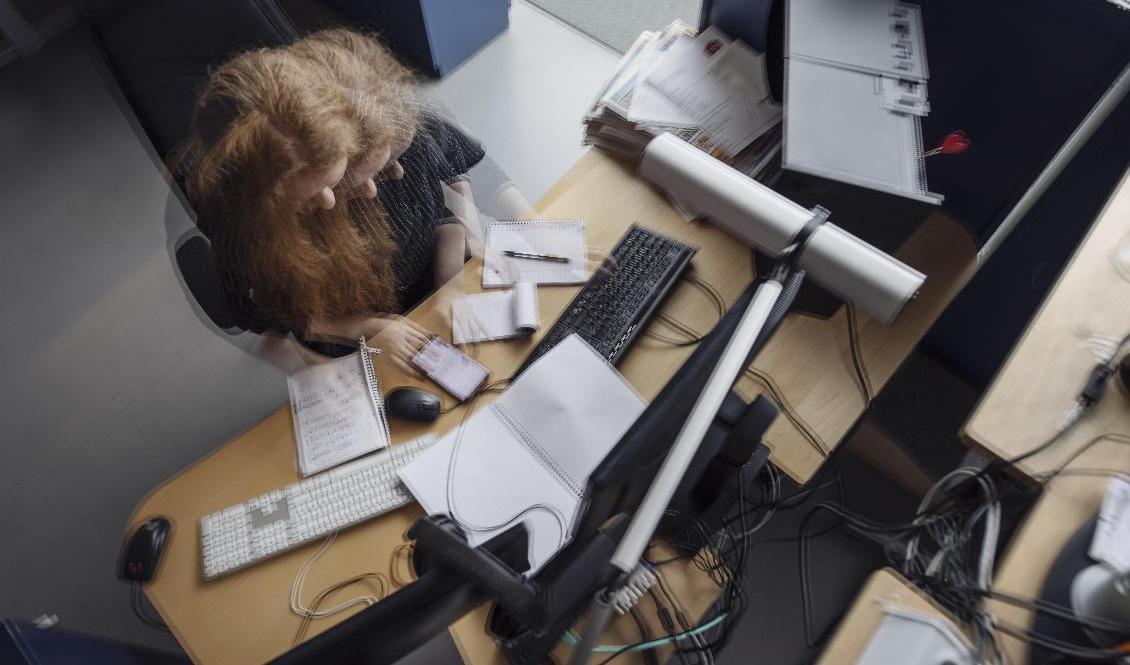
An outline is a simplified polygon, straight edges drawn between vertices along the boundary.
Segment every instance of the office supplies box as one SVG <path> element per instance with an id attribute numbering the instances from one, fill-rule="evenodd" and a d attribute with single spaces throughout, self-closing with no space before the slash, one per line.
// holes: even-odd
<path id="1" fill-rule="evenodd" d="M 311 366 L 289 375 L 287 380 L 292 412 L 294 432 L 297 448 L 297 465 L 302 476 L 308 476 L 387 446 L 391 440 L 378 380 L 372 364 L 371 350 L 364 346 L 362 351 L 321 364 Z"/>
<path id="2" fill-rule="evenodd" d="M 400 472 L 401 479 L 429 514 L 447 514 L 464 530 L 471 545 L 478 545 L 522 520 L 530 531 L 530 573 L 538 571 L 567 541 L 588 477 L 644 408 L 644 404 L 625 379 L 578 336 L 571 335 L 532 365 L 495 402 L 479 411 Z"/>
<path id="3" fill-rule="evenodd" d="M 465 296 L 452 303 L 453 343 L 458 344 L 505 339 L 533 333 L 540 326 L 537 288 L 531 283 L 517 283 L 513 289 Z"/>
<path id="4" fill-rule="evenodd" d="M 521 282 L 536 284 L 579 284 L 587 281 L 586 248 L 586 232 L 584 222 L 578 219 L 554 220 L 492 220 L 484 225 L 483 233 L 486 250 L 482 284 L 484 288 L 512 285 Z M 560 256 L 566 258 L 567 262 L 557 262 L 504 255 L 508 251 L 529 254 Z"/>

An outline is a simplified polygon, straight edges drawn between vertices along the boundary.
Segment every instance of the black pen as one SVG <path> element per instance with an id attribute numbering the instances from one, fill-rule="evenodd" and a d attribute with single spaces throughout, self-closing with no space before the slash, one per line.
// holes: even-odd
<path id="1" fill-rule="evenodd" d="M 542 254 L 508 250 L 504 250 L 503 254 L 510 257 L 516 258 L 564 263 L 568 263 L 570 260 L 568 257 L 549 254 Z"/>

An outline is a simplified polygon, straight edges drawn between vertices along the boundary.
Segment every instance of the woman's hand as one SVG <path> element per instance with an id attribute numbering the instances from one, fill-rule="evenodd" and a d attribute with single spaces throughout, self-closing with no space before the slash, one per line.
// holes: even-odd
<path id="1" fill-rule="evenodd" d="M 410 361 L 427 343 L 432 336 L 428 331 L 408 319 L 400 317 L 393 319 L 382 319 L 381 329 L 369 342 L 370 346 L 381 350 L 382 356 L 402 371 L 409 374 L 415 374 L 419 373 Z"/>

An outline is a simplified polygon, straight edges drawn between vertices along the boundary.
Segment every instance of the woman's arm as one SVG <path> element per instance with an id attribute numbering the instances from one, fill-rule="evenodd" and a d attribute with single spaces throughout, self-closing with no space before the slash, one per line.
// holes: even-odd
<path id="1" fill-rule="evenodd" d="M 435 284 L 437 288 L 442 288 L 462 271 L 466 255 L 467 239 L 467 231 L 462 224 L 454 223 L 440 225 L 436 230 L 435 275 Z"/>
<path id="2" fill-rule="evenodd" d="M 254 354 L 266 360 L 288 374 L 298 371 L 309 366 L 323 363 L 332 359 L 306 347 L 291 336 L 272 333 L 257 335 L 252 350 Z"/>
<path id="3" fill-rule="evenodd" d="M 465 260 L 477 255 L 481 255 L 483 246 L 483 230 L 478 215 L 478 210 L 474 202 L 472 191 L 468 180 L 460 179 L 446 184 L 451 189 L 451 193 L 445 195 L 446 203 L 451 211 L 462 223 L 465 228 L 465 239 L 464 256 Z"/>
<path id="4" fill-rule="evenodd" d="M 364 336 L 369 344 L 385 353 L 402 371 L 412 374 L 418 373 L 409 360 L 420 351 L 433 335 L 428 331 L 405 317 L 391 315 L 387 315 L 343 317 L 313 322 L 307 329 L 307 338 L 334 342 L 352 346 L 356 344 L 359 337 Z"/>

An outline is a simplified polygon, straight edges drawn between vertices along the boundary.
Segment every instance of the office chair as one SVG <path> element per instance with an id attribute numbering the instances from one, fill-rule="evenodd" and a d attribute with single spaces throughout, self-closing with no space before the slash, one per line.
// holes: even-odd
<path id="1" fill-rule="evenodd" d="M 151 149 L 150 155 L 172 184 L 165 216 L 169 255 L 187 301 L 202 323 L 249 352 L 254 344 L 236 313 L 231 308 L 212 257 L 209 240 L 190 221 L 192 211 L 167 163 L 188 135 L 194 103 L 212 68 L 238 53 L 252 48 L 281 46 L 295 41 L 302 32 L 274 0 L 85 0 L 94 44 L 103 57 L 103 73 L 112 81 L 111 91 L 119 94 L 119 106 Z M 505 172 L 488 156 L 468 174 L 479 210 L 492 217 L 516 217 L 531 211 L 528 205 L 515 205 L 514 187 Z M 437 111 L 454 123 L 453 115 L 437 104 Z M 348 351 L 343 347 L 333 353 Z"/>
<path id="2" fill-rule="evenodd" d="M 104 0 L 86 0 L 88 18 L 95 41 L 142 129 L 159 155 L 164 158 L 187 137 L 194 101 L 211 68 L 237 53 L 251 48 L 280 46 L 298 39 L 298 30 L 274 0 Z"/>
<path id="3" fill-rule="evenodd" d="M 299 34 L 291 20 L 273 0 L 85 0 L 85 8 L 94 44 L 102 56 L 103 73 L 114 85 L 107 86 L 118 96 L 119 105 L 147 147 L 156 165 L 169 177 L 172 189 L 166 209 L 165 220 L 170 257 L 189 304 L 204 324 L 229 336 L 242 332 L 224 297 L 222 286 L 211 256 L 209 242 L 186 218 L 184 211 L 192 210 L 166 167 L 166 161 L 187 137 L 196 96 L 208 77 L 210 69 L 235 54 L 253 47 L 272 47 L 292 42 Z"/>

